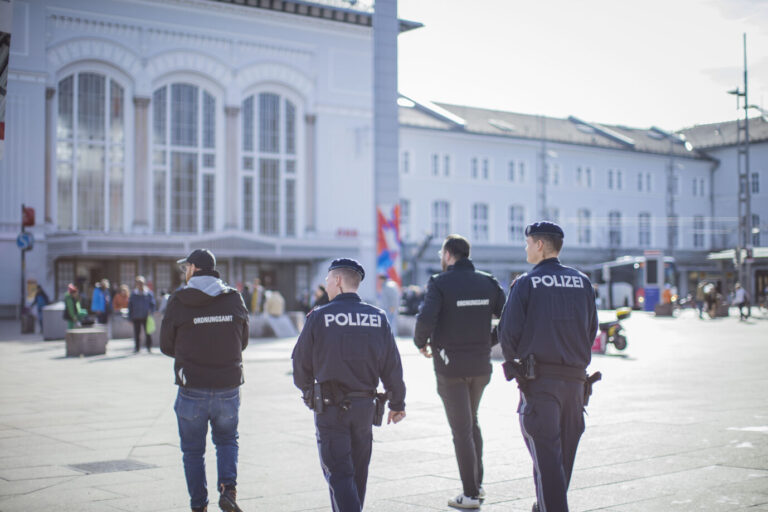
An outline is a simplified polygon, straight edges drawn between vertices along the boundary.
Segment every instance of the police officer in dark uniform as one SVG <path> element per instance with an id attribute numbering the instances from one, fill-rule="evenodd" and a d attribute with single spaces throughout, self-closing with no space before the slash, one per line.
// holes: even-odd
<path id="1" fill-rule="evenodd" d="M 315 308 L 308 316 L 293 352 L 294 383 L 304 394 L 305 403 L 315 411 L 316 433 L 321 465 L 329 486 L 332 509 L 336 512 L 361 511 L 364 501 L 372 444 L 372 424 L 381 424 L 385 395 L 375 393 L 380 379 L 384 383 L 390 409 L 387 422 L 397 423 L 405 417 L 405 387 L 400 356 L 384 311 L 361 301 L 356 292 L 365 275 L 363 267 L 353 259 L 342 258 L 332 261 L 326 280 L 326 289 L 331 300 L 328 304 Z"/>
<path id="2" fill-rule="evenodd" d="M 438 393 L 442 400 L 451 429 L 463 493 L 448 501 L 449 506 L 466 509 L 479 508 L 485 496 L 482 486 L 483 476 L 483 441 L 477 415 L 482 395 L 490 380 L 492 370 L 490 355 L 492 342 L 491 319 L 500 315 L 506 298 L 503 289 L 492 275 L 476 270 L 470 258 L 470 243 L 465 237 L 454 234 L 446 237 L 440 252 L 443 272 L 430 277 L 425 300 L 417 317 L 414 338 L 415 345 L 425 357 L 433 357 Z"/>
<path id="3" fill-rule="evenodd" d="M 537 501 L 533 508 L 534 512 L 568 512 L 567 493 L 579 440 L 584 430 L 583 410 L 594 380 L 599 379 L 599 372 L 590 377 L 585 373 L 591 359 L 591 348 L 598 326 L 593 288 L 587 276 L 572 268 L 562 265 L 557 257 L 563 245 L 564 232 L 559 225 L 543 221 L 528 225 L 525 232 L 527 261 L 535 265 L 531 271 L 518 277 L 513 283 L 499 323 L 499 337 L 505 359 L 504 368 L 508 379 L 516 378 L 521 391 L 518 410 L 523 437 L 533 459 Z"/>

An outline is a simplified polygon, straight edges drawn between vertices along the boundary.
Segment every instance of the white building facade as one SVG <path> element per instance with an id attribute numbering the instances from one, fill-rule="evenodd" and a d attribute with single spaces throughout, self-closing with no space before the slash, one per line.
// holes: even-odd
<path id="1" fill-rule="evenodd" d="M 138 0 L 15 0 L 8 93 L 6 157 L 0 163 L 0 251 L 13 270 L 0 276 L 0 302 L 8 313 L 19 301 L 19 251 L 15 245 L 22 203 L 36 208 L 35 248 L 27 253 L 27 278 L 44 285 L 51 295 L 61 296 L 70 281 L 87 290 L 100 277 L 131 285 L 136 274 L 145 274 L 155 290 L 176 288 L 181 282 L 174 261 L 201 246 L 215 251 L 223 278 L 234 284 L 248 283 L 258 275 L 267 286 L 281 290 L 289 303 L 318 280 L 329 259 L 343 255 L 359 258 L 372 268 L 375 261 L 375 217 L 373 181 L 373 9 L 360 3 L 355 10 L 346 2 L 239 2 L 204 0 L 168 0 L 160 3 Z M 401 31 L 419 26 L 402 22 Z"/>
<path id="2" fill-rule="evenodd" d="M 373 12 L 370 2 L 284 0 L 267 2 L 224 0 L 14 0 L 5 155 L 0 164 L 0 255 L 7 264 L 0 276 L 0 316 L 17 313 L 21 293 L 20 252 L 15 243 L 23 204 L 36 208 L 35 248 L 27 253 L 27 279 L 42 284 L 51 296 L 60 297 L 70 281 L 87 291 L 100 278 L 131 285 L 136 274 L 144 274 L 155 290 L 173 289 L 181 283 L 174 261 L 201 246 L 215 251 L 223 278 L 234 285 L 249 284 L 256 276 L 285 295 L 290 309 L 299 306 L 296 297 L 318 284 L 331 257 L 358 257 L 372 274 L 376 259 L 376 204 L 400 196 L 405 283 L 421 284 L 440 267 L 435 253 L 446 233 L 460 233 L 471 239 L 475 263 L 507 282 L 525 269 L 523 229 L 527 223 L 545 218 L 560 222 L 566 231 L 564 261 L 583 269 L 620 256 L 656 249 L 676 258 L 680 290 L 684 294 L 701 277 L 732 279 L 732 269 L 706 255 L 733 247 L 736 224 L 736 139 L 730 124 L 695 127 L 674 135 L 661 130 L 598 125 L 575 118 L 559 119 L 400 99 L 399 134 L 387 133 L 388 145 L 399 145 L 399 172 L 393 174 L 386 147 L 377 158 L 374 141 L 375 84 Z M 768 128 L 758 119 L 752 131 L 752 208 L 759 227 L 768 222 Z M 364 296 L 373 297 L 373 280 L 365 280 Z M 400 32 L 420 25 L 400 20 Z M 397 52 L 391 46 L 382 54 L 394 60 Z M 753 268 L 756 280 L 764 271 L 758 263 Z"/>
<path id="3" fill-rule="evenodd" d="M 723 269 L 706 257 L 709 252 L 728 247 L 726 241 L 714 235 L 727 228 L 713 205 L 728 191 L 717 189 L 721 176 L 735 175 L 735 171 L 712 156 L 697 149 L 683 137 L 656 128 L 644 129 L 600 125 L 575 118 L 555 119 L 452 105 L 421 103 L 401 98 L 400 166 L 404 237 L 411 253 L 425 241 L 426 234 L 435 234 L 428 251 L 413 263 L 415 282 L 423 281 L 429 272 L 440 270 L 434 252 L 447 233 L 456 232 L 467 236 L 473 244 L 473 259 L 481 268 L 493 272 L 504 283 L 531 267 L 525 262 L 523 230 L 528 223 L 545 218 L 560 223 L 566 232 L 563 260 L 583 270 L 624 255 L 643 255 L 645 251 L 658 251 L 676 258 L 680 293 L 687 293 L 702 276 L 721 278 Z M 754 160 L 766 162 L 761 155 Z"/>

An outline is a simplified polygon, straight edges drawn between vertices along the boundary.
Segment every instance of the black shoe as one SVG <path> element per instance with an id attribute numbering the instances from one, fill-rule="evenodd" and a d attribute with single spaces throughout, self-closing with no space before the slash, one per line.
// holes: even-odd
<path id="1" fill-rule="evenodd" d="M 207 512 L 207 506 L 202 506 L 204 507 L 192 507 L 192 512 Z"/>
<path id="2" fill-rule="evenodd" d="M 221 491 L 219 503 L 220 509 L 226 512 L 242 512 L 236 502 L 236 491 L 235 486 L 231 485 L 223 485 L 222 483 L 220 493 Z"/>

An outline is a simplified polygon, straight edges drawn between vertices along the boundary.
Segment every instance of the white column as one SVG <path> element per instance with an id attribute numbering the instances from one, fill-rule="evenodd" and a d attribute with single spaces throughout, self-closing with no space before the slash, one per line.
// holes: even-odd
<path id="1" fill-rule="evenodd" d="M 135 115 L 134 138 L 134 200 L 133 227 L 134 231 L 147 231 L 149 227 L 149 199 L 150 190 L 148 189 L 149 157 L 148 136 L 150 132 L 148 112 L 150 101 L 149 97 L 133 97 Z"/>
<path id="2" fill-rule="evenodd" d="M 225 173 L 226 220 L 225 229 L 238 229 L 238 222 L 238 193 L 240 189 L 239 182 L 238 147 L 240 140 L 239 125 L 240 117 L 240 106 L 225 106 L 225 129 L 226 149 L 225 164 L 226 168 Z"/>
<path id="3" fill-rule="evenodd" d="M 54 104 L 53 100 L 56 92 L 56 88 L 46 88 L 45 95 L 46 100 L 45 105 L 45 139 L 44 180 L 44 205 L 44 220 L 46 224 L 52 224 L 52 188 L 54 180 L 54 174 L 52 152 L 55 129 L 54 125 L 55 121 Z"/>
<path id="4" fill-rule="evenodd" d="M 316 232 L 316 158 L 315 151 L 316 139 L 316 115 L 309 114 L 305 116 L 305 232 Z"/>

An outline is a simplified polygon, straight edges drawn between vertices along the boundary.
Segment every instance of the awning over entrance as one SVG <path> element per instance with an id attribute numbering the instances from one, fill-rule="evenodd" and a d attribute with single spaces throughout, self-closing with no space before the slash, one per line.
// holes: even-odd
<path id="1" fill-rule="evenodd" d="M 728 249 L 722 251 L 710 253 L 706 256 L 708 260 L 726 260 L 733 261 L 736 254 L 736 249 Z M 753 252 L 752 257 L 755 259 L 763 259 L 768 258 L 768 247 L 756 247 L 752 250 Z M 741 249 L 741 261 L 747 258 L 747 253 L 746 249 Z"/>
<path id="2" fill-rule="evenodd" d="M 48 257 L 52 260 L 62 257 L 115 256 L 132 256 L 165 257 L 175 260 L 190 253 L 195 248 L 207 248 L 213 251 L 217 258 L 237 257 L 244 258 L 279 259 L 302 259 L 319 260 L 336 258 L 341 254 L 351 257 L 359 256 L 361 240 L 353 239 L 321 238 L 273 238 L 233 234 L 187 235 L 139 235 L 135 234 L 115 235 L 77 233 L 47 236 Z"/>

